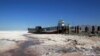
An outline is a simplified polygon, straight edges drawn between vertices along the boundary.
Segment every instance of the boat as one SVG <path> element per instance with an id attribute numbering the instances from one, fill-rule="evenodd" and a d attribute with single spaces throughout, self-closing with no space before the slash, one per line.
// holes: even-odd
<path id="1" fill-rule="evenodd" d="M 58 21 L 58 25 L 57 26 L 49 27 L 44 27 L 44 28 L 41 26 L 37 26 L 34 28 L 28 28 L 28 32 L 30 33 L 41 34 L 56 34 L 69 32 L 68 31 L 69 28 L 68 25 L 66 26 L 64 21 L 63 20 L 59 20 L 61 21 Z"/>

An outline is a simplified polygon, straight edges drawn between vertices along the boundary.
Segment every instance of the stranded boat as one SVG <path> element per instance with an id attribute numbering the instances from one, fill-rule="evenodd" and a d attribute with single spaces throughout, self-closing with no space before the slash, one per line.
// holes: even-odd
<path id="1" fill-rule="evenodd" d="M 69 25 L 65 25 L 65 22 L 63 20 L 59 20 L 61 21 L 58 21 L 58 25 L 56 26 L 50 27 L 46 27 L 42 28 L 41 26 L 37 26 L 34 28 L 28 28 L 28 32 L 30 33 L 43 34 L 51 34 L 64 33 L 69 32 Z"/>

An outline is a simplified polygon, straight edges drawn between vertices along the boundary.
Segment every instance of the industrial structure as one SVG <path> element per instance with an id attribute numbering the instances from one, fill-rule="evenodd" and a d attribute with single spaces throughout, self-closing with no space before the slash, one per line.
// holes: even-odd
<path id="1" fill-rule="evenodd" d="M 59 20 L 57 26 L 49 27 L 44 27 L 44 28 L 40 26 L 36 26 L 35 28 L 28 28 L 28 32 L 30 33 L 43 34 L 56 34 L 67 33 L 65 34 L 73 33 L 80 34 L 78 33 L 83 33 L 96 34 L 94 33 L 100 34 L 100 26 L 87 26 L 89 25 L 81 26 L 69 26 L 69 24 L 64 24 L 66 23 L 62 20 Z"/>

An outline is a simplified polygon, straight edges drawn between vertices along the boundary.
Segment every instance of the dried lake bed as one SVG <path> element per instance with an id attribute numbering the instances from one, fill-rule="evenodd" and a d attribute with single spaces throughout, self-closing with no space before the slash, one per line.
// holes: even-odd
<path id="1" fill-rule="evenodd" d="M 72 35 L 58 34 L 31 34 L 26 32 L 28 31 L 0 31 L 0 56 L 100 56 L 100 37 L 96 36 L 91 37 L 85 36 Z"/>

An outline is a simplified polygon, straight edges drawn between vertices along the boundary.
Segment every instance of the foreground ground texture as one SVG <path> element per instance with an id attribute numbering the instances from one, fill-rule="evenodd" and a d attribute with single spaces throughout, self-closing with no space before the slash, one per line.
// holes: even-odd
<path id="1" fill-rule="evenodd" d="M 10 31 L 12 32 L 8 31 L 1 31 L 0 34 L 0 56 L 100 56 L 100 37 L 94 37 L 96 36 L 90 37 L 84 36 L 70 35 L 54 34 L 31 34 L 26 32 Z"/>

